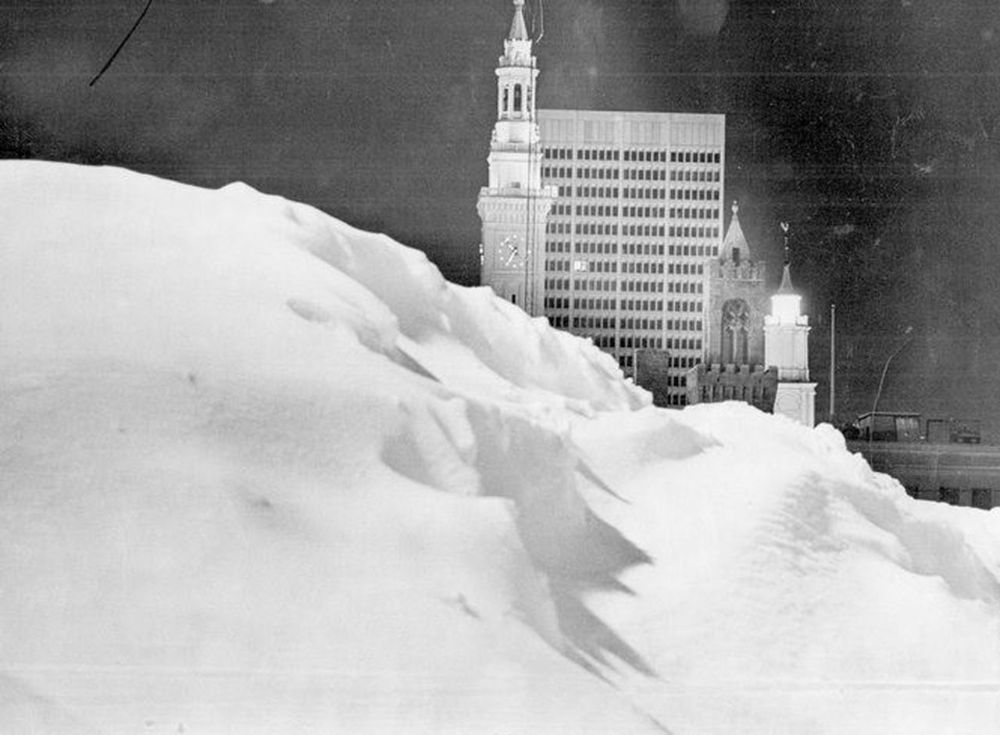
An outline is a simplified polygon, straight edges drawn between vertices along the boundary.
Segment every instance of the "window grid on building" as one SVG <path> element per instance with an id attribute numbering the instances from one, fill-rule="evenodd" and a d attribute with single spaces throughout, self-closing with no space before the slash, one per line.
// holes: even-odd
<path id="1" fill-rule="evenodd" d="M 705 341 L 708 259 L 718 256 L 723 230 L 724 116 L 539 110 L 544 159 L 542 167 L 543 184 L 556 186 L 559 196 L 548 218 L 544 266 L 545 312 L 552 325 L 592 339 L 598 347 L 614 355 L 625 372 L 632 372 L 635 349 L 656 349 L 670 352 L 672 405 L 683 405 L 685 392 L 684 373 L 700 361 Z M 604 140 L 591 134 L 595 130 L 604 130 Z"/>

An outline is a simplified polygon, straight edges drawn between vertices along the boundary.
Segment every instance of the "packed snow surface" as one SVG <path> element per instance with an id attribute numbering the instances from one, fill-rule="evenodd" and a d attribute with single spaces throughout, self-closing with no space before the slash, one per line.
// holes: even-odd
<path id="1" fill-rule="evenodd" d="M 828 426 L 809 430 L 736 403 L 663 411 L 619 375 L 613 359 L 480 290 L 448 285 L 421 253 L 350 227 L 311 208 L 235 185 L 213 192 L 123 171 L 31 162 L 0 163 L 0 731 L 6 733 L 740 733 L 993 734 L 1000 720 L 1000 514 L 912 501 L 892 479 L 873 473 Z"/>

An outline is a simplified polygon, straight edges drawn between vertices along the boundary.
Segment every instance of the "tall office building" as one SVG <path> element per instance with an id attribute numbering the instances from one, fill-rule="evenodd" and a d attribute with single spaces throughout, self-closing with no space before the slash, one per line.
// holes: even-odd
<path id="1" fill-rule="evenodd" d="M 548 218 L 543 268 L 544 312 L 554 326 L 593 339 L 596 345 L 614 355 L 627 375 L 633 371 L 635 350 L 666 350 L 669 354 L 669 406 L 686 403 L 685 373 L 702 359 L 708 332 L 708 279 L 711 260 L 718 257 L 724 220 L 723 191 L 725 156 L 725 116 L 714 114 L 542 110 L 538 113 L 543 153 L 542 182 L 556 187 L 557 197 Z"/>
<path id="2" fill-rule="evenodd" d="M 478 209 L 482 221 L 481 282 L 534 315 L 545 314 L 553 326 L 593 339 L 597 346 L 614 355 L 625 372 L 632 375 L 637 350 L 665 350 L 668 363 L 668 405 L 682 405 L 687 401 L 685 373 L 700 361 L 707 346 L 710 263 L 719 255 L 723 225 L 723 190 L 725 155 L 725 115 L 536 109 L 537 64 L 523 18 L 523 0 L 513 0 L 514 16 L 498 66 L 497 116 L 490 145 L 489 184 L 480 191 Z"/>

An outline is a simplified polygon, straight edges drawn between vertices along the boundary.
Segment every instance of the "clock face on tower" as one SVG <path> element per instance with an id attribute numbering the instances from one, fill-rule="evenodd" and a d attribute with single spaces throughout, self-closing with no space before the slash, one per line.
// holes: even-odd
<path id="1" fill-rule="evenodd" d="M 521 268 L 524 262 L 525 249 L 522 238 L 515 234 L 507 237 L 500 242 L 497 248 L 496 257 L 496 262 L 498 267 L 514 269 Z"/>

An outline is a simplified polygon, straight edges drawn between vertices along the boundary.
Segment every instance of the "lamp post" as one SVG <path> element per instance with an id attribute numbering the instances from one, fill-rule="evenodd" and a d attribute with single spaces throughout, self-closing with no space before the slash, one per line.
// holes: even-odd
<path id="1" fill-rule="evenodd" d="M 874 432 L 877 408 L 883 387 L 888 368 L 892 360 L 908 345 L 912 338 L 913 328 L 909 325 L 904 332 L 903 336 L 904 338 L 900 345 L 893 351 L 884 364 L 873 403 L 871 414 L 871 422 L 868 433 L 868 442 L 870 447 Z"/>

